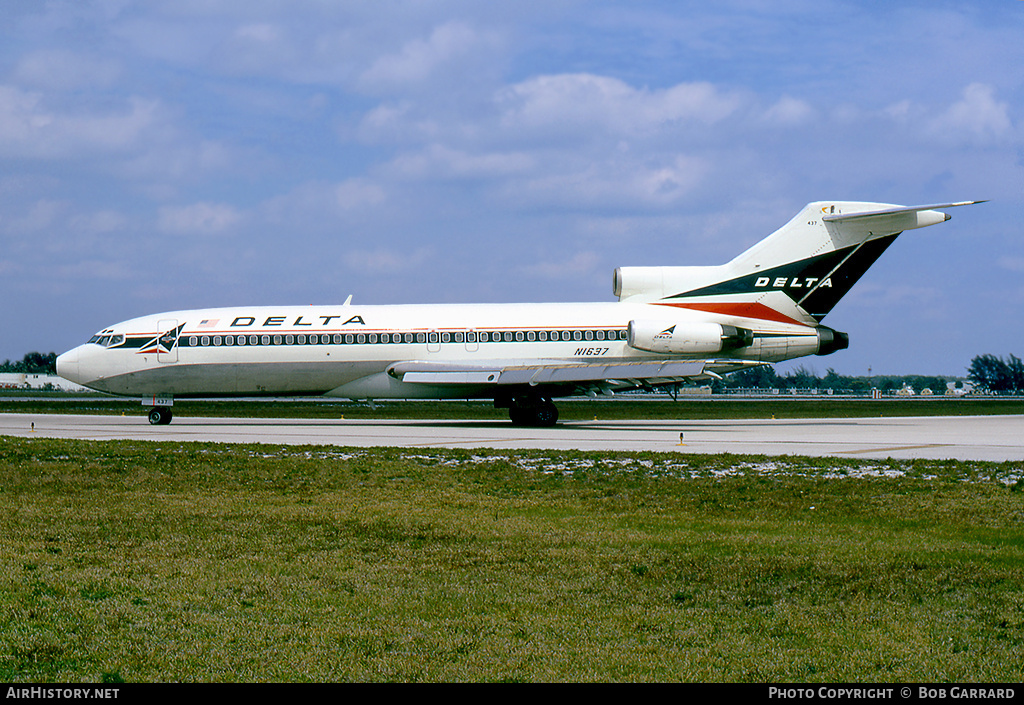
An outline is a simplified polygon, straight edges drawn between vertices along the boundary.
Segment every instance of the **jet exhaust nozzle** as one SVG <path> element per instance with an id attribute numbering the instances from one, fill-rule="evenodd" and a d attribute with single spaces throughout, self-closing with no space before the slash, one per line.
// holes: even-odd
<path id="1" fill-rule="evenodd" d="M 849 346 L 849 334 L 837 331 L 824 326 L 818 326 L 817 331 L 818 339 L 819 343 L 816 355 L 821 356 L 828 355 L 839 350 L 847 349 Z"/>

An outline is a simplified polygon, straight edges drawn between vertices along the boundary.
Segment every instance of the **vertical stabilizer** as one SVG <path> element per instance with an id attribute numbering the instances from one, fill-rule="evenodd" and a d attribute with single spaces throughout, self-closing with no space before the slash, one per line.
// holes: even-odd
<path id="1" fill-rule="evenodd" d="M 978 203 L 972 202 L 910 207 L 864 202 L 812 202 L 783 227 L 724 265 L 708 267 L 671 267 L 621 268 L 616 271 L 616 292 L 621 300 L 644 301 L 737 316 L 813 325 L 821 321 L 903 231 L 927 226 L 945 221 L 950 217 L 933 209 Z"/>

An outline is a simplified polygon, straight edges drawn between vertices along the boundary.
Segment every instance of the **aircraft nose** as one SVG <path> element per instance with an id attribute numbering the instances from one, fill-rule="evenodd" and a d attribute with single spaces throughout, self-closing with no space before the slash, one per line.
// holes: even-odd
<path id="1" fill-rule="evenodd" d="M 81 383 L 79 356 L 80 348 L 77 347 L 58 356 L 56 360 L 56 370 L 58 375 L 63 378 L 76 383 Z"/>

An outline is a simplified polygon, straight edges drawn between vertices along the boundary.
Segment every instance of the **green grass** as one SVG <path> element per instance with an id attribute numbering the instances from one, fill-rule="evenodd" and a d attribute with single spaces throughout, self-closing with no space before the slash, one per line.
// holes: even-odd
<path id="1" fill-rule="evenodd" d="M 1024 465 L 1016 464 L 640 454 L 326 448 L 0 438 L 0 681 L 825 681 L 1020 681 L 1024 675 Z"/>

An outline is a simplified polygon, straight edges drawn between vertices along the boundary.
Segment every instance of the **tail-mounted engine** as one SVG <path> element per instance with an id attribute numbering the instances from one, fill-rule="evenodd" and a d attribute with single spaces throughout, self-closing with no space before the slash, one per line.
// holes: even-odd
<path id="1" fill-rule="evenodd" d="M 753 342 L 753 334 L 751 330 L 734 326 L 707 322 L 672 323 L 663 321 L 640 321 L 634 320 L 629 322 L 627 340 L 629 346 L 639 350 L 650 352 L 672 354 L 710 354 L 728 351 L 750 346 Z"/>
<path id="2" fill-rule="evenodd" d="M 821 356 L 828 355 L 839 350 L 843 350 L 849 348 L 849 336 L 847 333 L 836 331 L 825 326 L 820 326 L 817 328 L 818 344 L 818 349 L 815 354 Z"/>

